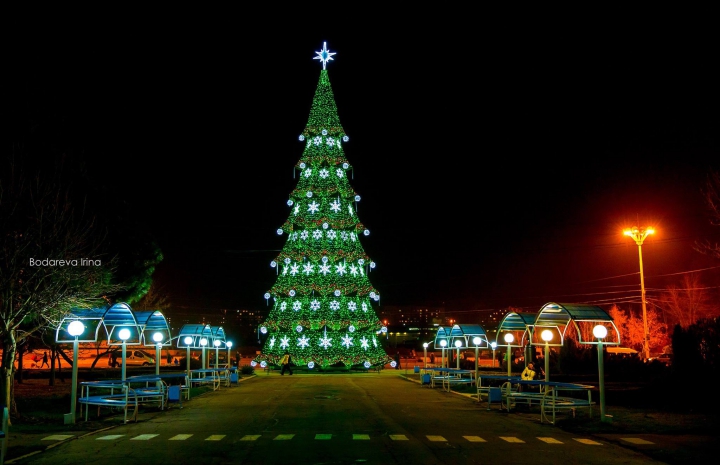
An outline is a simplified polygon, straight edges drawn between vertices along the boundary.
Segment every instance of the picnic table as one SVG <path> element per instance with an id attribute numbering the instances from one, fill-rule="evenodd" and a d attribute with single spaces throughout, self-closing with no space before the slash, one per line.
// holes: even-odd
<path id="1" fill-rule="evenodd" d="M 432 373 L 430 387 L 434 388 L 436 382 L 442 383 L 442 388 L 447 391 L 450 391 L 452 386 L 458 384 L 470 384 L 475 383 L 475 377 L 474 379 L 475 370 L 460 369 L 444 367 L 431 367 L 424 370 Z"/>
<path id="2" fill-rule="evenodd" d="M 209 384 L 213 385 L 213 390 L 218 390 L 223 382 L 227 386 L 229 386 L 229 370 L 225 367 L 220 367 L 216 368 L 196 369 L 190 371 L 190 376 L 189 380 L 191 386 L 197 386 Z"/>
<path id="3" fill-rule="evenodd" d="M 593 404 L 591 392 L 594 386 L 573 383 L 538 380 L 531 380 L 513 379 L 503 384 L 501 391 L 503 405 L 508 411 L 518 404 L 525 404 L 529 406 L 537 405 L 540 407 L 541 423 L 547 421 L 553 425 L 556 421 L 556 414 L 564 410 L 570 411 L 574 417 L 577 407 L 587 407 L 589 415 L 592 418 L 592 408 Z M 528 387 L 538 387 L 538 391 L 520 390 L 519 386 Z M 587 399 L 576 395 L 583 391 L 587 392 Z"/>

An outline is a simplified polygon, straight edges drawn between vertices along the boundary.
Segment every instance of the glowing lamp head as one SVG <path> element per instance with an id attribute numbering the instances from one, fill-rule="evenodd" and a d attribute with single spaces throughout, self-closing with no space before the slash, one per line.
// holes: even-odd
<path id="1" fill-rule="evenodd" d="M 426 341 L 424 344 L 423 342 L 423 348 L 426 349 L 427 349 L 429 345 Z"/>
<path id="2" fill-rule="evenodd" d="M 494 341 L 490 343 L 491 349 L 494 350 L 497 348 L 497 343 L 498 342 Z"/>
<path id="3" fill-rule="evenodd" d="M 443 339 L 443 340 L 440 341 L 441 348 L 442 346 L 443 348 L 447 346 L 447 341 Z"/>
<path id="4" fill-rule="evenodd" d="M 462 342 L 460 340 L 456 340 L 454 344 L 456 348 L 460 348 L 462 346 Z"/>
<path id="5" fill-rule="evenodd" d="M 477 346 L 479 346 L 481 342 L 481 338 L 479 337 L 474 337 L 473 339 L 473 343 Z"/>
<path id="6" fill-rule="evenodd" d="M 233 344 L 232 341 L 228 341 L 227 340 L 226 345 L 228 349 L 232 348 Z"/>
<path id="7" fill-rule="evenodd" d="M 118 336 L 122 341 L 125 341 L 130 338 L 130 330 L 126 328 L 124 328 L 119 331 Z"/>
<path id="8" fill-rule="evenodd" d="M 509 333 L 507 333 L 504 335 L 504 339 L 507 344 L 511 344 L 513 342 L 515 338 L 514 338 L 513 334 Z"/>
<path id="9" fill-rule="evenodd" d="M 604 339 L 607 335 L 607 329 L 605 326 L 601 325 L 596 325 L 593 329 L 593 334 L 596 338 L 600 339 Z"/>
<path id="10" fill-rule="evenodd" d="M 155 332 L 152 337 L 154 341 L 158 344 L 159 344 L 162 342 L 163 338 L 163 334 L 159 332 Z"/>
<path id="11" fill-rule="evenodd" d="M 193 338 L 189 336 L 187 336 L 184 338 L 184 342 L 186 346 L 190 346 L 192 344 L 193 340 Z"/>
<path id="12" fill-rule="evenodd" d="M 214 340 L 213 344 L 215 347 L 219 347 L 221 345 L 221 341 L 216 339 L 217 340 Z"/>
<path id="13" fill-rule="evenodd" d="M 553 336 L 552 332 L 549 330 L 543 330 L 541 334 L 541 338 L 546 342 L 549 342 L 551 339 L 552 341 Z"/>
<path id="14" fill-rule="evenodd" d="M 85 329 L 85 328 L 84 324 L 80 321 L 76 320 L 71 322 L 68 326 L 68 332 L 71 336 L 76 337 L 83 333 Z"/>
<path id="15" fill-rule="evenodd" d="M 201 338 L 200 341 L 200 345 L 204 347 L 205 346 L 209 343 L 208 342 L 207 338 Z"/>

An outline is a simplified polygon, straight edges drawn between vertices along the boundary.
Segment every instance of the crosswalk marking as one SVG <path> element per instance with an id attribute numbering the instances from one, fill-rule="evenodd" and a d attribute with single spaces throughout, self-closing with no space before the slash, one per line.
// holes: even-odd
<path id="1" fill-rule="evenodd" d="M 656 445 L 655 443 L 641 438 L 633 437 L 624 437 L 619 440 L 636 445 Z M 76 435 L 55 434 L 43 437 L 41 441 L 62 441 L 77 437 Z M 127 439 L 137 441 L 148 441 L 158 438 L 163 439 L 160 434 L 141 434 Z M 324 440 L 341 439 L 342 435 L 322 433 L 314 434 L 315 440 Z M 128 436 L 124 434 L 109 434 L 94 438 L 95 440 L 108 441 L 120 439 Z M 498 438 L 508 443 L 523 444 L 527 442 L 517 437 L 499 436 Z M 603 443 L 587 438 L 572 438 L 576 442 L 587 445 L 603 445 Z M 461 438 L 469 442 L 486 443 L 487 439 L 473 435 L 465 435 Z M 435 442 L 452 442 L 442 435 L 425 435 L 428 441 Z M 166 440 L 175 441 L 182 441 L 187 440 L 194 436 L 193 434 L 176 434 Z M 415 437 L 410 438 L 403 434 L 388 434 L 389 439 L 393 441 L 409 441 Z M 564 442 L 552 437 L 537 437 L 538 440 L 548 444 L 564 444 Z M 204 441 L 223 441 L 228 435 L 220 434 L 207 436 Z M 352 434 L 352 440 L 367 441 L 371 440 L 370 434 Z M 292 440 L 297 434 L 279 434 L 272 440 Z M 243 441 L 256 441 L 263 436 L 259 435 L 244 435 L 238 440 Z"/>
<path id="2" fill-rule="evenodd" d="M 574 438 L 574 440 L 583 444 L 592 445 L 602 445 L 601 443 L 590 439 L 576 438 Z"/>
<path id="3" fill-rule="evenodd" d="M 122 437 L 125 435 L 120 434 L 117 434 L 113 435 L 109 435 L 98 437 L 97 440 L 114 440 Z"/>
<path id="4" fill-rule="evenodd" d="M 52 435 L 41 439 L 44 441 L 61 441 L 74 437 L 73 435 Z"/>
<path id="5" fill-rule="evenodd" d="M 544 442 L 548 444 L 562 444 L 564 443 L 560 441 L 550 437 L 538 437 L 537 439 Z"/>
<path id="6" fill-rule="evenodd" d="M 645 445 L 654 444 L 653 442 L 649 441 L 639 438 L 619 438 L 623 441 L 638 445 Z"/>

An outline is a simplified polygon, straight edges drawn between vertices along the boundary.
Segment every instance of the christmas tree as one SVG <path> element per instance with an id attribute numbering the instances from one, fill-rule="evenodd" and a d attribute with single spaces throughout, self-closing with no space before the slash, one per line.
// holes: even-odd
<path id="1" fill-rule="evenodd" d="M 259 329 L 264 340 L 262 350 L 253 363 L 278 364 L 285 351 L 289 352 L 295 365 L 316 368 L 363 366 L 367 368 L 391 362 L 380 342 L 380 336 L 386 331 L 371 305 L 379 303 L 380 295 L 370 282 L 368 274 L 375 266 L 363 250 L 359 237 L 370 234 L 358 219 L 356 206 L 360 199 L 347 179 L 352 167 L 344 155 L 343 144 L 349 140 L 340 123 L 326 65 L 334 57 L 324 42 L 322 51 L 316 53 L 323 66 L 312 104 L 307 125 L 299 139 L 305 146 L 302 156 L 295 167 L 299 180 L 287 203 L 290 208 L 289 218 L 276 233 L 288 236 L 283 249 L 271 265 L 276 270 L 277 280 L 264 298 L 273 305 L 266 320 Z"/>

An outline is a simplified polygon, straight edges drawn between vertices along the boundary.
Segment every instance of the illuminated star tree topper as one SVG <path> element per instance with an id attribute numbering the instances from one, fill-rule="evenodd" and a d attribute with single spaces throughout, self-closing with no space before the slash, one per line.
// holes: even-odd
<path id="1" fill-rule="evenodd" d="M 323 65 L 323 69 L 326 69 L 326 66 L 327 62 L 333 60 L 332 56 L 336 54 L 336 52 L 331 53 L 327 48 L 326 43 L 327 42 L 323 42 L 323 48 L 321 51 L 315 52 L 317 56 L 313 58 L 316 59 L 321 60 L 321 61 Z"/>

